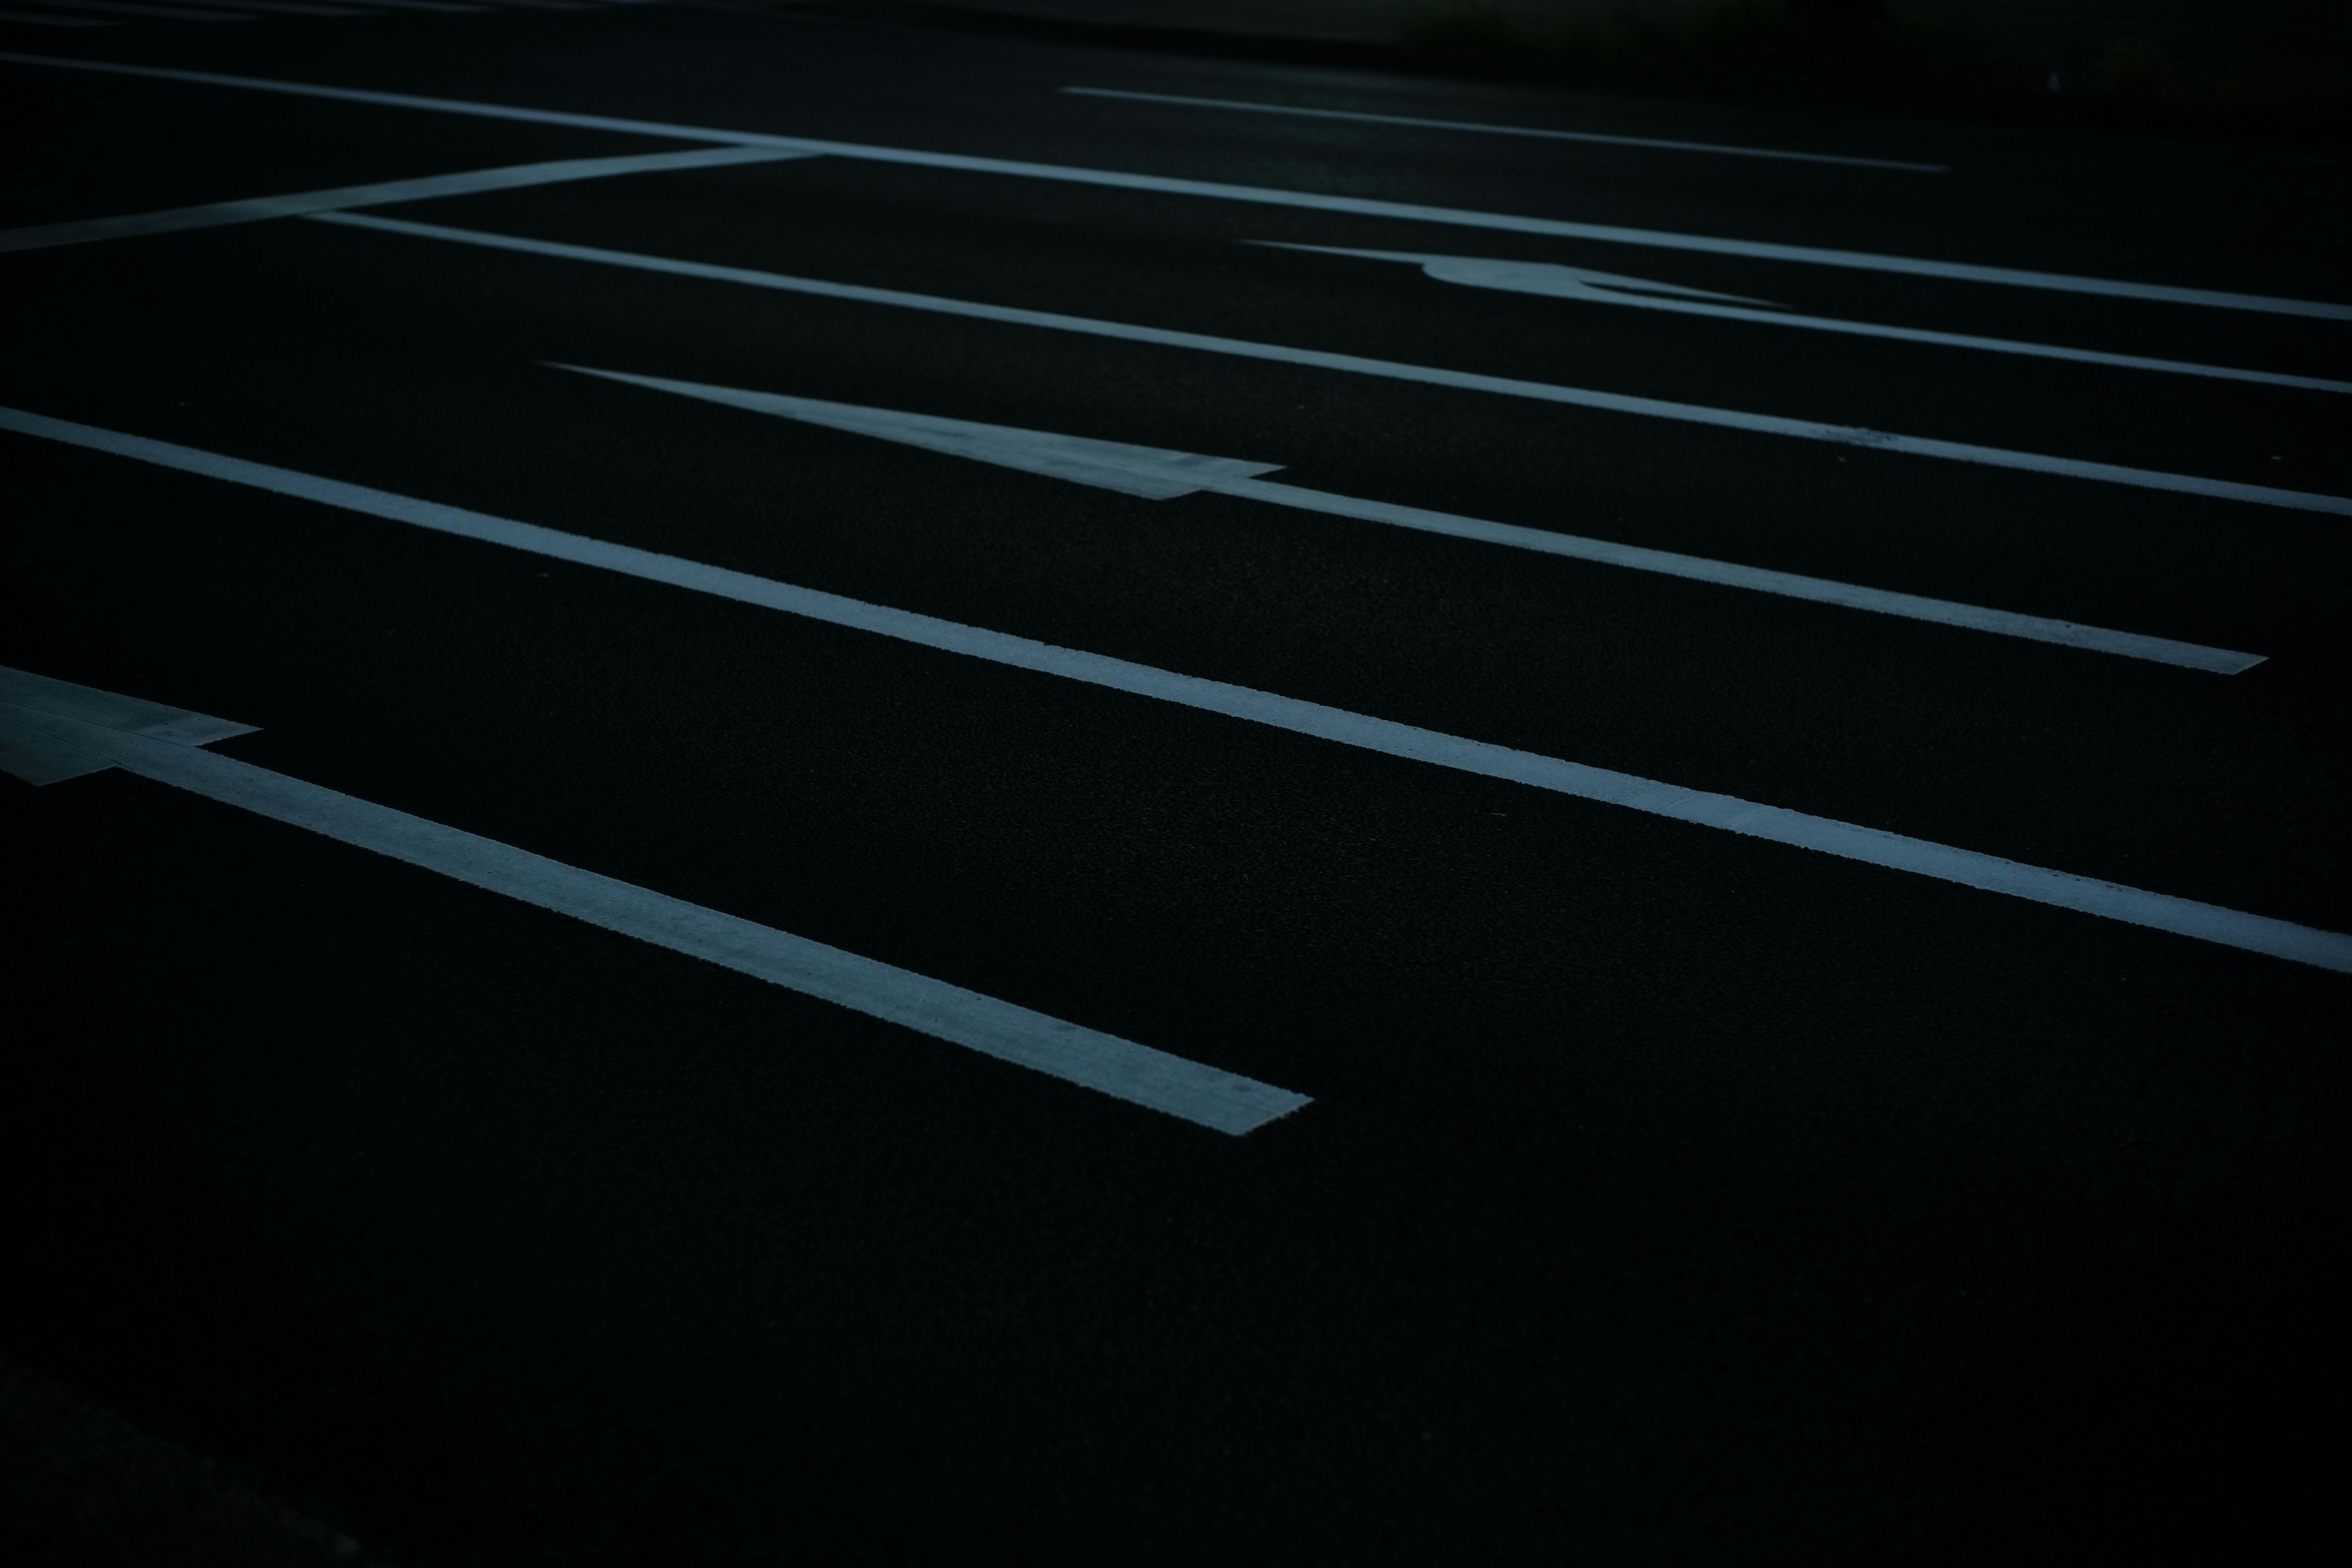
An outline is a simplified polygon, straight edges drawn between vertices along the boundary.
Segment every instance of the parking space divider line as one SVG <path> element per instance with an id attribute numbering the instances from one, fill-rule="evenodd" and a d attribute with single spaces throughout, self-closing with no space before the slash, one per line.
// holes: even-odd
<path id="1" fill-rule="evenodd" d="M 1251 241 L 1269 248 L 1412 264 L 1432 280 L 1522 295 L 1932 346 L 1957 348 L 2153 373 L 2180 374 L 2336 394 L 2352 394 L 2352 382 L 2077 348 L 2063 345 L 1801 314 L 1755 301 L 1560 265 L 1490 258 L 1338 247 L 1276 241 Z"/>
<path id="2" fill-rule="evenodd" d="M 1664 400 L 1309 349 L 711 264 L 346 212 L 309 214 L 308 221 L 699 279 L 1188 350 L 1748 432 L 2313 512 L 2352 516 L 2352 499 Z"/>
<path id="3" fill-rule="evenodd" d="M 461 537 L 638 577 L 916 645 L 1236 719 L 1370 752 L 1582 799 L 2352 974 L 2352 935 L 2032 865 L 1983 853 L 1390 721 L 1302 700 L 869 603 L 669 555 L 26 411 L 0 407 L 0 427 Z"/>
<path id="4" fill-rule="evenodd" d="M 1262 478 L 1280 466 L 563 363 L 548 361 L 551 367 L 748 411 L 809 423 L 1154 500 L 1208 491 L 1258 502 L 1848 608 L 2225 675 L 2238 674 L 2263 661 L 2263 656 L 1944 600 L 1307 489 Z"/>
<path id="5" fill-rule="evenodd" d="M 2352 305 L 2224 290 L 2094 278 L 2037 270 L 1564 220 L 1118 171 L 792 136 L 98 60 L 0 51 L 0 62 L 95 71 L 431 111 L 697 141 L 787 147 L 844 158 L 1341 214 L 1977 283 L 2352 321 Z"/>
<path id="6" fill-rule="evenodd" d="M 1216 481 L 1204 489 L 1241 499 L 1502 545 L 1714 584 L 2223 675 L 2237 675 L 2265 661 L 2265 656 L 1768 569 L 1310 489 L 1265 479 Z"/>
<path id="7" fill-rule="evenodd" d="M 1433 118 L 1073 85 L 1058 89 L 1067 96 L 1292 117 L 1637 148 L 1923 173 L 1950 173 L 1947 164 L 1743 145 Z"/>
<path id="8" fill-rule="evenodd" d="M 1241 1135 L 1305 1106 L 1309 1098 L 935 979 L 211 752 L 0 700 L 0 740 L 20 737 L 101 758 L 128 772 L 435 872 L 465 883 L 723 967 L 1227 1134 Z"/>
<path id="9" fill-rule="evenodd" d="M 340 210 L 641 174 L 800 160 L 816 154 L 771 148 L 721 147 L 668 153 L 544 162 L 372 184 L 0 230 L 0 254 L 150 235 L 184 231 Z"/>

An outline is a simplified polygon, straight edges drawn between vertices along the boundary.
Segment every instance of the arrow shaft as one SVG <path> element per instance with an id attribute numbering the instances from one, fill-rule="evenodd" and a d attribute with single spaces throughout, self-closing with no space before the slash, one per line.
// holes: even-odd
<path id="1" fill-rule="evenodd" d="M 2352 499 L 1823 423 L 1252 341 L 724 266 L 345 212 L 313 214 L 308 221 L 811 296 L 1164 346 L 1734 430 L 2300 510 L 2352 516 Z"/>
<path id="2" fill-rule="evenodd" d="M 2343 394 L 2352 393 L 2352 382 L 2281 373 L 2258 371 L 2026 342 L 1681 300 L 1643 296 L 1599 287 L 1571 286 L 1558 289 L 1539 289 L 1424 269 L 1430 277 L 1444 281 L 1505 291 L 1543 294 L 1579 301 L 1937 346 L 1945 346 L 2120 368 Z"/>
<path id="3" fill-rule="evenodd" d="M 1990 855 L 1437 731 L 1293 698 L 861 601 L 677 557 L 12 409 L 0 408 L 0 426 L 349 509 L 426 529 L 610 570 L 943 651 L 1225 716 L 1350 747 L 1507 782 L 2337 971 L 2352 973 L 2352 936 L 2022 863 Z"/>
<path id="4" fill-rule="evenodd" d="M 1308 1103 L 1306 1097 L 898 968 L 210 752 L 0 703 L 0 733 L 41 738 L 103 758 L 128 772 L 770 983 L 1229 1134 L 1241 1134 Z"/>
<path id="5" fill-rule="evenodd" d="M 1298 488 L 1276 481 L 1247 479 L 1215 482 L 1204 488 L 1243 499 L 1788 597 L 2223 674 L 2240 673 L 2263 661 L 2261 656 L 1746 565 Z"/>
<path id="6" fill-rule="evenodd" d="M 601 378 L 1155 500 L 1164 500 L 1208 489 L 1244 499 L 1703 582 L 2232 675 L 2263 661 L 2259 656 L 1723 562 L 1260 481 L 1276 466 L 980 423 L 574 365 L 555 366 Z"/>

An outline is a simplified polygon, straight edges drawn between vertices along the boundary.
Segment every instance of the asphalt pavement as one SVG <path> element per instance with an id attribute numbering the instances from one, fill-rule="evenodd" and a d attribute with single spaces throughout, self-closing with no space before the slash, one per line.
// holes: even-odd
<path id="1" fill-rule="evenodd" d="M 2347 1545 L 2330 1434 L 2347 1414 L 2347 1001 L 2352 1001 L 2352 216 L 2339 151 L 1824 114 L 1167 55 L 725 7 L 587 5 L 65 31 L 0 19 L 0 797 L 13 1027 L 0 1063 L 0 1350 L 394 1561 L 418 1565 L 975 1558 L 1518 1561 L 2330 1560 Z"/>

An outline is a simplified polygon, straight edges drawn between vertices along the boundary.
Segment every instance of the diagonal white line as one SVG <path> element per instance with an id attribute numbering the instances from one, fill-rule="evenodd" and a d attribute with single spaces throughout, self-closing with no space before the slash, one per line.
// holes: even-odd
<path id="1" fill-rule="evenodd" d="M 1947 346 L 2100 365 L 2343 394 L 2352 392 L 2352 382 L 2221 366 L 2004 339 L 1797 314 L 1774 308 L 1751 308 L 1757 303 L 1643 279 L 1622 279 L 1547 263 L 1528 263 L 1486 258 L 1371 250 L 1274 241 L 1249 241 L 1269 248 L 1415 264 L 1432 279 L 1451 284 L 1549 298 L 1938 346 Z"/>
<path id="2" fill-rule="evenodd" d="M 1294 487 L 1276 481 L 1251 478 L 1212 479 L 1202 489 L 1250 500 L 1797 599 L 2227 675 L 2241 673 L 2265 660 L 2263 656 L 1714 560 Z"/>
<path id="3" fill-rule="evenodd" d="M 672 153 L 558 161 L 218 203 L 0 231 L 0 253 L 218 226 L 337 210 L 638 174 L 793 160 L 814 154 L 755 147 L 722 147 Z"/>
<path id="4" fill-rule="evenodd" d="M 2031 865 L 1982 853 L 1433 731 L 1299 700 L 853 599 L 711 565 L 311 475 L 1 406 L 0 427 L 466 538 L 606 570 L 971 658 L 1218 714 L 1348 746 L 1564 795 L 2345 973 L 2352 973 L 2352 936 Z"/>
<path id="5" fill-rule="evenodd" d="M 1599 540 L 1300 488 L 1261 478 L 1280 466 L 1213 457 L 551 362 L 551 367 L 729 406 L 818 425 L 1153 500 L 1165 500 L 1206 490 L 1255 501 L 1773 595 L 2223 674 L 2237 674 L 2263 661 L 2261 656 Z"/>
<path id="6" fill-rule="evenodd" d="M 1277 116 L 1308 118 L 1611 145 L 1916 172 L 1949 173 L 1949 166 L 1943 164 L 1626 135 L 1252 102 L 1222 99 L 1065 85 L 1059 90 L 1065 95 L 1249 112 Z"/>
<path id="7" fill-rule="evenodd" d="M 2345 498 L 1657 399 L 979 302 L 349 213 L 314 214 L 312 221 L 534 255 L 554 257 L 669 275 L 1230 355 L 1724 428 L 2309 511 L 2352 516 L 2352 498 Z"/>
<path id="8" fill-rule="evenodd" d="M 206 751 L 0 701 L 0 730 L 50 739 L 110 760 L 126 771 L 433 871 L 465 883 L 713 963 L 1228 1134 L 1243 1134 L 1308 1103 L 1307 1097 L 1074 1024 L 972 991 Z"/>
<path id="9" fill-rule="evenodd" d="M 1442 206 L 790 136 L 103 61 L 0 51 L 0 61 L 111 73 L 463 115 L 736 144 L 780 146 L 845 158 L 1476 228 L 2154 301 L 2352 321 L 2352 305 L 1831 248 L 1533 217 Z"/>

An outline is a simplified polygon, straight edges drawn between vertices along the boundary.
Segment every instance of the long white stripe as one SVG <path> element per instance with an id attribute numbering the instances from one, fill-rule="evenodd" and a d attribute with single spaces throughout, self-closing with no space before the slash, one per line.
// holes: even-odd
<path id="1" fill-rule="evenodd" d="M 1955 347 L 2093 364 L 2337 393 L 2352 393 L 2352 382 L 2234 368 L 2005 339 L 1796 314 L 1770 308 L 1646 292 L 1668 287 L 1639 279 L 1622 279 L 1585 269 L 1486 258 L 1360 249 L 1275 241 L 1252 241 L 1270 248 L 1416 264 L 1429 279 L 1445 283 L 1541 297 L 1931 345 Z M 1699 292 L 1675 288 L 1676 295 Z"/>
<path id="2" fill-rule="evenodd" d="M 1262 479 L 1276 465 L 551 362 L 552 367 L 652 390 L 820 426 L 1157 500 L 1210 490 L 1257 501 L 1728 586 L 2234 675 L 2263 660 L 2257 656 L 1524 527 L 1308 489 Z"/>
<path id="3" fill-rule="evenodd" d="M 1210 98 L 1065 85 L 1060 90 L 1065 95 L 1234 110 L 1279 116 L 1322 119 L 1601 144 L 1918 172 L 1949 172 L 1949 165 L 1846 155 L 1836 155 L 1717 143 L 1398 115 L 1260 103 Z"/>
<path id="4" fill-rule="evenodd" d="M 893 966 L 209 752 L 1 704 L 0 715 L 110 760 L 129 772 L 430 870 L 460 881 L 710 963 L 1223 1132 L 1242 1134 L 1308 1103 L 1308 1098 Z"/>
<path id="5" fill-rule="evenodd" d="M 1210 479 L 1203 489 L 1275 504 L 1769 594 L 2224 674 L 2240 673 L 2264 660 L 2261 656 L 1687 555 L 1314 490 L 1259 479 Z"/>
<path id="6" fill-rule="evenodd" d="M 2352 393 L 2352 382 L 2273 372 L 2243 369 L 1974 335 L 1827 318 L 1783 314 L 1773 311 L 1673 300 L 1628 298 L 1609 302 L 1637 304 L 1643 308 L 1906 342 L 1961 348 L 2104 366 L 2342 394 Z"/>
<path id="7" fill-rule="evenodd" d="M 2239 292 L 2090 278 L 2075 275 L 1559 220 L 1113 171 L 703 127 L 92 60 L 0 51 L 0 61 L 75 68 L 449 113 L 709 142 L 786 147 L 838 157 L 1560 237 L 2163 302 L 2352 321 L 2352 306 Z"/>
<path id="8" fill-rule="evenodd" d="M 684 152 L 548 162 L 266 197 L 251 198 L 145 213 L 0 230 L 0 253 L 218 226 L 336 210 L 646 173 L 793 160 L 814 154 L 757 147 L 721 147 Z"/>
<path id="9" fill-rule="evenodd" d="M 2352 498 L 2331 496 L 1674 402 L 1210 335 L 709 264 L 349 213 L 313 214 L 311 221 L 803 294 L 1201 351 L 1713 426 L 2311 511 L 2352 516 Z"/>
<path id="10" fill-rule="evenodd" d="M 1250 721 L 1364 750 L 1510 782 L 2350 973 L 2352 936 L 2021 863 L 1981 853 L 1432 731 L 1279 695 L 867 603 L 715 566 L 310 475 L 14 409 L 0 408 L 2 427 L 451 534 L 607 570 L 945 651 Z"/>

